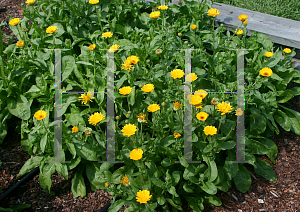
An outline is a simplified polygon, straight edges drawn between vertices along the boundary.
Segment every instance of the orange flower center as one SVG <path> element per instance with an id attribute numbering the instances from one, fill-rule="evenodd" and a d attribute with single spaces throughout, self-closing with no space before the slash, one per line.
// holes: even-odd
<path id="1" fill-rule="evenodd" d="M 266 72 L 263 74 L 266 76 L 268 76 L 268 73 Z"/>

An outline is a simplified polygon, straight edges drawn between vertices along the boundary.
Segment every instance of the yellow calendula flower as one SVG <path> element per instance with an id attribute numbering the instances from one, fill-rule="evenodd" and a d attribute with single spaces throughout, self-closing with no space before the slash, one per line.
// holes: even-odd
<path id="1" fill-rule="evenodd" d="M 152 37 L 147 37 L 147 40 L 150 40 L 151 38 Z"/>
<path id="2" fill-rule="evenodd" d="M 189 27 L 193 30 L 195 30 L 197 26 L 194 24 Z"/>
<path id="3" fill-rule="evenodd" d="M 112 46 L 111 45 L 109 52 L 115 52 L 121 47 L 119 45 L 115 44 Z"/>
<path id="4" fill-rule="evenodd" d="M 149 113 L 150 112 L 155 112 L 159 110 L 160 110 L 160 106 L 157 104 L 153 104 L 149 105 L 147 109 Z"/>
<path id="5" fill-rule="evenodd" d="M 291 49 L 289 48 L 285 48 L 283 51 L 286 53 L 291 53 Z"/>
<path id="6" fill-rule="evenodd" d="M 191 82 L 196 80 L 197 79 L 198 79 L 197 75 L 194 73 L 192 73 L 186 76 L 186 81 Z"/>
<path id="7" fill-rule="evenodd" d="M 158 7 L 158 9 L 165 10 L 169 9 L 168 8 L 168 6 L 164 5 L 162 5 Z"/>
<path id="8" fill-rule="evenodd" d="M 37 120 L 41 120 L 45 118 L 46 118 L 47 114 L 47 112 L 43 110 L 41 110 L 37 111 L 34 115 L 34 116 Z"/>
<path id="9" fill-rule="evenodd" d="M 263 55 L 267 57 L 272 57 L 273 55 L 273 53 L 271 52 L 267 52 Z"/>
<path id="10" fill-rule="evenodd" d="M 20 21 L 20 19 L 18 18 L 13 18 L 15 19 L 11 19 L 9 22 L 9 26 L 10 25 L 16 26 Z"/>
<path id="11" fill-rule="evenodd" d="M 243 22 L 243 25 L 247 25 L 248 21 L 249 20 L 247 20 Z"/>
<path id="12" fill-rule="evenodd" d="M 93 44 L 88 47 L 90 51 L 91 50 L 94 50 L 96 46 L 97 45 Z"/>
<path id="13" fill-rule="evenodd" d="M 127 136 L 129 137 L 135 134 L 137 130 L 137 127 L 133 124 L 126 124 L 121 131 L 123 132 L 123 136 Z"/>
<path id="14" fill-rule="evenodd" d="M 198 109 L 202 110 L 204 108 L 200 105 L 202 104 L 194 106 Z"/>
<path id="15" fill-rule="evenodd" d="M 173 69 L 175 70 L 171 71 L 171 77 L 175 79 L 177 79 L 181 78 L 186 74 L 182 71 L 184 70 L 178 69 Z"/>
<path id="16" fill-rule="evenodd" d="M 174 133 L 174 137 L 177 138 L 181 136 L 181 134 L 179 133 Z"/>
<path id="17" fill-rule="evenodd" d="M 159 11 L 155 11 L 150 13 L 150 17 L 156 19 L 160 16 L 160 12 Z"/>
<path id="18" fill-rule="evenodd" d="M 197 119 L 201 121 L 205 121 L 209 115 L 210 114 L 208 114 L 205 112 L 199 112 L 196 116 Z"/>
<path id="19" fill-rule="evenodd" d="M 104 115 L 100 112 L 101 113 L 97 112 L 95 113 L 89 117 L 88 122 L 89 120 L 89 124 L 93 124 L 94 126 L 98 123 L 105 119 Z"/>
<path id="20" fill-rule="evenodd" d="M 133 67 L 133 65 L 127 63 L 123 63 L 125 64 L 122 64 L 122 68 L 120 69 L 128 70 L 129 73 L 130 71 Z"/>
<path id="21" fill-rule="evenodd" d="M 241 20 L 242 22 L 247 21 L 245 20 L 249 17 L 247 15 L 243 14 L 238 17 L 240 21 Z"/>
<path id="22" fill-rule="evenodd" d="M 25 3 L 28 5 L 33 5 L 35 2 L 35 0 L 27 0 Z"/>
<path id="23" fill-rule="evenodd" d="M 183 34 L 180 32 L 179 31 L 178 36 L 181 36 Z"/>
<path id="24" fill-rule="evenodd" d="M 137 191 L 137 198 L 136 196 L 137 202 L 139 202 L 141 205 L 142 203 L 146 204 L 148 200 L 149 201 L 151 200 L 149 199 L 153 196 L 151 194 L 150 196 L 150 191 L 146 190 L 141 191 L 140 189 L 138 193 Z"/>
<path id="25" fill-rule="evenodd" d="M 212 8 L 208 10 L 207 13 L 208 16 L 215 17 L 218 15 L 220 15 L 220 11 L 219 10 L 215 8 Z"/>
<path id="26" fill-rule="evenodd" d="M 202 103 L 202 99 L 200 95 L 190 95 L 189 94 L 188 99 L 190 103 L 190 104 L 195 106 L 201 104 Z"/>
<path id="27" fill-rule="evenodd" d="M 129 157 L 131 158 L 129 159 L 136 160 L 140 160 L 142 158 L 143 154 L 143 150 L 141 149 L 135 148 L 137 149 L 133 149 L 130 153 Z"/>
<path id="28" fill-rule="evenodd" d="M 141 113 L 137 116 L 136 117 L 138 118 L 138 122 L 141 123 L 145 122 L 146 123 L 148 122 L 145 120 L 146 114 Z"/>
<path id="29" fill-rule="evenodd" d="M 76 126 L 75 125 L 72 129 L 73 134 L 74 133 L 78 133 L 79 132 L 79 128 Z"/>
<path id="30" fill-rule="evenodd" d="M 19 40 L 21 41 L 17 41 L 16 46 L 20 48 L 24 47 L 25 44 L 23 40 Z"/>
<path id="31" fill-rule="evenodd" d="M 267 67 L 264 68 L 259 71 L 260 75 L 269 77 L 269 75 L 270 77 L 273 73 L 272 69 L 271 69 Z"/>
<path id="32" fill-rule="evenodd" d="M 102 34 L 102 37 L 108 38 L 112 37 L 113 33 L 109 32 L 106 32 Z"/>
<path id="33" fill-rule="evenodd" d="M 127 187 L 131 184 L 130 181 L 126 175 L 125 173 L 125 176 L 122 176 L 122 180 L 119 182 L 122 183 Z"/>
<path id="34" fill-rule="evenodd" d="M 227 113 L 228 113 L 232 112 L 229 110 L 232 110 L 232 108 L 230 104 L 231 103 L 227 103 L 223 102 L 221 104 L 220 102 L 216 108 L 217 110 L 221 112 L 221 115 L 223 115 Z"/>
<path id="35" fill-rule="evenodd" d="M 237 30 L 239 31 L 235 30 L 235 33 L 239 35 L 242 34 L 243 34 L 243 30 L 241 29 Z"/>
<path id="36" fill-rule="evenodd" d="M 99 0 L 90 0 L 89 3 L 91 4 L 95 4 L 99 3 Z"/>
<path id="37" fill-rule="evenodd" d="M 132 88 L 129 86 L 124 86 L 126 87 L 121 87 L 123 88 L 119 89 L 119 93 L 123 95 L 127 95 L 131 93 L 132 92 Z"/>
<path id="38" fill-rule="evenodd" d="M 234 115 L 240 116 L 244 113 L 243 112 L 241 108 L 239 108 L 236 110 L 236 114 Z"/>
<path id="39" fill-rule="evenodd" d="M 216 128 L 213 126 L 206 126 L 203 131 L 205 131 L 203 132 L 207 135 L 212 135 L 212 136 L 216 134 L 217 132 L 217 128 Z"/>
<path id="40" fill-rule="evenodd" d="M 169 25 L 169 28 L 171 28 L 171 25 Z"/>
<path id="41" fill-rule="evenodd" d="M 144 85 L 141 89 L 143 91 L 149 93 L 153 91 L 154 89 L 154 85 L 152 84 L 148 84 Z"/>
<path id="42" fill-rule="evenodd" d="M 109 183 L 105 183 L 105 186 L 108 187 L 109 187 L 110 184 Z"/>
<path id="43" fill-rule="evenodd" d="M 92 101 L 91 102 L 93 101 L 90 99 L 94 99 L 96 97 L 91 97 L 92 93 L 91 95 L 91 92 L 88 92 L 87 95 L 83 94 L 81 94 L 81 98 L 80 96 L 78 100 L 79 100 L 83 101 L 80 103 L 85 104 L 87 104 L 88 101 Z"/>
<path id="44" fill-rule="evenodd" d="M 139 62 L 139 58 L 136 56 L 133 55 L 129 57 L 126 59 L 130 60 L 130 63 L 134 64 L 138 64 L 136 63 Z"/>
<path id="45" fill-rule="evenodd" d="M 56 26 L 50 26 L 46 29 L 46 33 L 52 34 L 59 28 Z"/>
<path id="46" fill-rule="evenodd" d="M 174 106 L 174 110 L 177 111 L 181 109 L 182 107 L 181 108 L 181 103 L 177 102 L 172 103 Z"/>
<path id="47" fill-rule="evenodd" d="M 208 94 L 205 90 L 201 89 L 197 90 L 195 93 L 195 95 L 199 95 L 203 100 Z"/>

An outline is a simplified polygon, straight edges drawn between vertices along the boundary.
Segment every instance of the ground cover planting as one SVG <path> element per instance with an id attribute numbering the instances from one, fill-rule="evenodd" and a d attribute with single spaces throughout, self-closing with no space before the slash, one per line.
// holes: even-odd
<path id="1" fill-rule="evenodd" d="M 236 160 L 236 123 L 244 116 L 245 138 L 245 161 L 251 161 L 256 173 L 270 181 L 277 181 L 276 176 L 270 164 L 254 155 L 267 155 L 274 164 L 278 148 L 268 137 L 280 133 L 277 125 L 300 136 L 300 115 L 285 103 L 300 93 L 299 87 L 286 89 L 288 82 L 300 82 L 300 73 L 292 68 L 291 59 L 296 53 L 290 48 L 273 51 L 273 43 L 262 33 L 254 33 L 247 39 L 247 14 L 236 17 L 242 21 L 235 32 L 226 31 L 223 26 L 215 28 L 214 19 L 220 12 L 205 2 L 186 2 L 185 6 L 167 6 L 156 3 L 113 1 L 27 1 L 22 21 L 11 17 L 9 25 L 20 42 L 0 47 L 1 59 L 1 140 L 6 136 L 6 121 L 14 116 L 21 119 L 22 146 L 32 156 L 20 170 L 19 178 L 36 167 L 40 168 L 39 182 L 42 188 L 51 194 L 51 175 L 57 172 L 68 180 L 68 170 L 76 170 L 72 182 L 72 191 L 75 197 L 86 195 L 85 177 L 90 183 L 92 190 L 102 189 L 122 198 L 113 203 L 109 210 L 118 211 L 122 205 L 131 205 L 126 211 L 153 211 L 159 209 L 167 212 L 170 204 L 174 210 L 182 210 L 180 197 L 184 197 L 194 211 L 202 211 L 204 202 L 219 206 L 222 202 L 215 195 L 218 190 L 227 191 L 234 183 L 239 191 L 246 192 L 251 184 L 251 175 L 242 163 L 229 163 Z M 61 159 L 71 163 L 46 163 L 55 160 L 54 127 L 54 83 L 56 68 L 54 51 L 44 49 L 66 49 L 61 54 L 62 67 L 61 88 L 63 92 L 73 91 L 73 94 L 62 94 L 62 150 Z M 237 96 L 234 92 L 238 89 L 237 78 L 238 51 L 233 49 L 244 49 L 245 108 L 236 108 Z M 190 136 L 193 150 L 192 160 L 200 163 L 175 163 L 186 158 L 185 148 L 187 120 L 185 109 L 189 105 L 192 111 Z M 115 118 L 115 159 L 124 164 L 99 163 L 107 160 L 107 137 L 111 120 Z M 109 88 L 114 87 L 115 116 L 109 116 L 107 107 Z M 115 61 L 114 86 L 110 75 L 111 67 L 107 55 Z M 185 95 L 188 83 L 192 86 L 192 95 Z M 186 74 L 190 65 L 192 73 Z M 38 13 L 36 7 L 45 12 Z M 182 49 L 196 49 L 188 52 Z"/>

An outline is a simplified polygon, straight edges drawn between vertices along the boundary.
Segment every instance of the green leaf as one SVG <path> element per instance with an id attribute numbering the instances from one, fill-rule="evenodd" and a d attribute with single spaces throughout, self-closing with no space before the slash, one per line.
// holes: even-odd
<path id="1" fill-rule="evenodd" d="M 68 78 L 71 73 L 72 73 L 76 66 L 74 57 L 69 55 L 62 57 L 62 82 L 67 78 Z"/>
<path id="2" fill-rule="evenodd" d="M 172 178 L 174 182 L 173 186 L 174 184 L 174 186 L 178 184 L 180 180 L 180 179 L 181 172 L 179 171 L 174 171 L 172 174 Z"/>
<path id="3" fill-rule="evenodd" d="M 277 51 L 277 53 L 276 51 L 272 57 L 268 59 L 267 64 L 266 62 L 265 66 L 271 68 L 275 66 L 280 60 L 281 62 L 282 53 L 281 51 Z"/>
<path id="4" fill-rule="evenodd" d="M 68 168 L 66 164 L 59 163 L 55 163 L 55 168 L 59 174 L 60 173 L 65 179 L 68 179 Z"/>
<path id="5" fill-rule="evenodd" d="M 216 196 L 214 195 L 205 195 L 204 200 L 205 198 L 205 202 L 207 202 L 216 206 L 221 206 L 222 204 L 221 200 Z"/>
<path id="6" fill-rule="evenodd" d="M 175 142 L 174 136 L 172 135 L 170 135 L 166 137 L 161 140 L 161 146 L 163 147 L 167 147 Z"/>
<path id="7" fill-rule="evenodd" d="M 174 186 L 170 186 L 172 187 L 168 188 L 168 192 L 174 196 L 176 197 L 180 197 L 179 196 L 176 192 L 176 188 Z"/>
<path id="8" fill-rule="evenodd" d="M 120 80 L 116 81 L 117 82 L 116 87 L 118 91 L 123 84 L 126 79 L 127 81 L 127 76 L 125 73 Z"/>
<path id="9" fill-rule="evenodd" d="M 51 175 L 55 173 L 56 169 L 55 168 L 55 163 L 45 163 L 43 167 L 40 167 L 39 181 L 42 188 L 48 192 L 48 193 L 53 195 L 55 194 L 54 192 L 50 190 L 52 184 Z M 55 159 L 52 157 L 47 160 L 51 161 L 54 161 Z"/>
<path id="10" fill-rule="evenodd" d="M 255 173 L 261 176 L 270 181 L 275 182 L 277 181 L 277 177 L 272 167 L 267 161 L 261 160 L 257 158 L 254 164 L 254 167 Z"/>
<path id="11" fill-rule="evenodd" d="M 182 211 L 182 207 L 175 204 L 172 199 L 166 198 L 166 199 L 171 205 L 177 209 Z"/>
<path id="12" fill-rule="evenodd" d="M 232 141 L 228 141 L 221 144 L 220 146 L 222 150 L 233 149 L 236 145 L 236 141 L 230 140 Z"/>
<path id="13" fill-rule="evenodd" d="M 281 92 L 279 96 L 276 97 L 276 101 L 279 103 L 284 103 L 288 101 L 293 98 L 293 94 L 291 90 L 286 90 L 282 92 Z"/>
<path id="14" fill-rule="evenodd" d="M 82 175 L 82 171 L 78 170 L 75 174 L 75 175 L 72 180 L 72 185 L 71 189 L 73 194 L 75 198 L 80 197 L 78 196 L 85 197 L 86 195 L 86 188 L 83 176 Z"/>
<path id="15" fill-rule="evenodd" d="M 289 109 L 281 105 L 278 105 L 283 109 L 285 113 L 289 118 L 291 125 L 291 131 L 297 135 L 300 135 L 300 113 L 295 111 L 291 109 Z"/>
<path id="16" fill-rule="evenodd" d="M 228 162 L 235 161 L 236 161 L 236 151 L 234 150 L 230 150 L 227 157 L 225 161 L 224 168 L 229 179 L 230 180 L 235 177 L 238 172 L 239 168 L 237 163 L 230 163 Z"/>
<path id="17" fill-rule="evenodd" d="M 193 210 L 193 212 L 200 212 L 204 210 L 203 200 L 202 198 L 198 198 L 190 196 L 185 196 L 186 201 L 187 199 L 188 204 Z"/>
<path id="18" fill-rule="evenodd" d="M 41 139 L 40 144 L 40 148 L 43 153 L 45 152 L 45 150 L 47 143 L 48 139 L 47 138 L 48 134 L 46 132 L 46 135 L 45 133 Z"/>
<path id="19" fill-rule="evenodd" d="M 7 99 L 7 106 L 10 113 L 19 118 L 23 120 L 28 120 L 31 116 L 30 105 L 26 97 L 22 95 L 21 95 L 16 98 L 18 99 L 16 99 L 12 97 Z"/>
<path id="20" fill-rule="evenodd" d="M 7 128 L 8 130 L 7 125 L 7 124 L 5 120 L 0 126 L 0 146 L 2 144 L 7 134 Z"/>
<path id="21" fill-rule="evenodd" d="M 72 158 L 70 162 L 71 163 L 67 163 L 67 165 L 66 163 L 68 170 L 71 170 L 75 168 L 76 166 L 77 168 L 77 166 L 81 161 L 81 157 L 77 156 L 79 157 Z"/>
<path id="22" fill-rule="evenodd" d="M 274 164 L 275 164 L 275 160 L 277 156 L 278 152 L 278 149 L 276 145 L 272 140 L 262 137 L 256 137 L 255 139 L 259 141 L 267 147 L 268 149 L 267 155 L 273 163 Z"/>
<path id="23" fill-rule="evenodd" d="M 262 155 L 267 153 L 268 152 L 268 148 L 263 144 L 255 140 L 249 139 L 246 135 L 245 137 L 245 144 L 248 148 L 250 153 L 255 154 L 260 154 Z"/>
<path id="24" fill-rule="evenodd" d="M 132 91 L 129 95 L 130 95 L 129 99 L 129 103 L 132 105 L 134 105 L 135 101 L 135 97 L 136 99 L 135 94 L 135 86 L 134 88 L 133 86 Z"/>
<path id="25" fill-rule="evenodd" d="M 125 201 L 121 199 L 120 199 L 116 201 L 109 207 L 109 212 L 118 212 L 123 205 L 126 205 L 126 201 Z"/>
<path id="26" fill-rule="evenodd" d="M 82 126 L 86 126 L 86 124 L 78 109 L 79 108 L 73 107 L 71 109 L 71 113 L 69 114 L 65 114 L 66 120 L 73 126 L 78 126 L 80 124 Z"/>
<path id="27" fill-rule="evenodd" d="M 186 192 L 191 193 L 195 192 L 194 191 L 192 187 L 187 184 L 189 183 L 185 182 L 184 183 L 183 188 Z"/>
<path id="28" fill-rule="evenodd" d="M 237 174 L 233 179 L 237 189 L 241 192 L 244 193 L 248 191 L 251 185 L 251 176 L 249 172 L 244 166 L 243 164 L 238 164 L 239 166 L 239 170 Z"/>
<path id="29" fill-rule="evenodd" d="M 159 205 L 164 205 L 166 201 L 165 197 L 161 194 L 158 194 L 157 197 L 157 201 Z"/>
<path id="30" fill-rule="evenodd" d="M 278 109 L 274 114 L 274 118 L 277 123 L 286 131 L 290 131 L 291 127 L 291 123 L 289 118 L 285 113 Z"/>
<path id="31" fill-rule="evenodd" d="M 212 182 L 216 179 L 218 175 L 218 171 L 215 161 L 212 161 L 208 158 L 204 156 L 203 155 L 203 160 L 208 164 L 208 168 L 209 176 L 208 181 Z"/>
<path id="32" fill-rule="evenodd" d="M 85 159 L 91 161 L 99 161 L 100 159 L 97 155 L 96 148 L 91 145 L 87 143 L 83 143 L 79 141 L 74 138 L 73 137 L 73 142 L 76 150 L 76 154 Z"/>
<path id="33" fill-rule="evenodd" d="M 64 112 L 66 112 L 68 108 L 71 103 L 79 101 L 78 98 L 79 100 L 79 96 L 77 95 L 78 96 L 74 95 L 63 95 L 62 98 L 62 115 L 66 113 Z"/>
<path id="34" fill-rule="evenodd" d="M 22 176 L 28 173 L 34 169 L 35 168 L 39 166 L 41 161 L 43 158 L 43 156 L 34 156 L 36 157 L 32 157 L 28 160 L 27 160 L 20 170 L 18 175 L 17 178 L 18 179 Z"/>
<path id="35" fill-rule="evenodd" d="M 259 32 L 257 32 L 256 35 L 257 39 L 256 41 L 261 44 L 262 44 L 262 45 L 266 50 L 271 52 L 273 48 L 273 44 L 271 40 L 264 34 Z"/>
<path id="36" fill-rule="evenodd" d="M 125 167 L 121 167 L 118 169 L 113 173 L 111 178 L 113 179 L 112 182 L 112 183 L 117 184 L 119 184 L 121 179 L 122 179 L 122 176 L 125 176 L 126 169 Z"/>
<path id="37" fill-rule="evenodd" d="M 296 96 L 300 95 L 300 87 L 294 87 L 290 89 L 292 91 L 293 95 L 294 96 Z"/>
<path id="38" fill-rule="evenodd" d="M 204 182 L 201 186 L 200 184 L 201 189 L 205 191 L 207 193 L 213 195 L 217 193 L 217 189 L 215 185 L 211 182 L 207 181 L 209 182 Z"/>
<path id="39" fill-rule="evenodd" d="M 151 177 L 151 180 L 154 185 L 158 187 L 162 188 L 164 184 L 164 182 L 160 180 L 160 179 L 155 177 Z"/>

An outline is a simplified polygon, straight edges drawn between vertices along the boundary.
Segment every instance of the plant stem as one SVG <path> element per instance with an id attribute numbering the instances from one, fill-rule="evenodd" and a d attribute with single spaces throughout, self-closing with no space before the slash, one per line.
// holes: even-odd
<path id="1" fill-rule="evenodd" d="M 153 114 L 153 128 L 152 139 L 154 134 L 155 128 L 155 123 L 156 119 L 155 118 L 155 114 Z"/>
<path id="2" fill-rule="evenodd" d="M 0 61 L 1 76 L 3 80 L 4 87 L 7 88 L 8 86 L 7 81 L 7 77 L 5 76 L 4 72 L 3 68 L 4 70 L 3 64 L 2 57 Z"/>
<path id="3" fill-rule="evenodd" d="M 217 132 L 218 135 L 218 133 L 222 122 L 223 116 L 222 114 L 221 118 Z"/>
<path id="4" fill-rule="evenodd" d="M 182 130 L 183 128 L 183 127 L 182 123 L 181 118 L 178 111 L 175 112 L 177 113 L 181 126 Z"/>
<path id="5" fill-rule="evenodd" d="M 42 125 L 46 128 L 44 129 L 47 129 L 47 133 L 48 131 L 50 135 L 50 133 L 49 128 L 46 127 L 44 122 L 44 118 L 42 122 L 44 124 Z"/>
<path id="6" fill-rule="evenodd" d="M 142 122 L 141 125 L 141 145 L 143 142 L 142 129 Z"/>
<path id="7" fill-rule="evenodd" d="M 132 137 L 131 138 L 132 140 L 135 146 L 136 146 L 136 145 Z"/>

